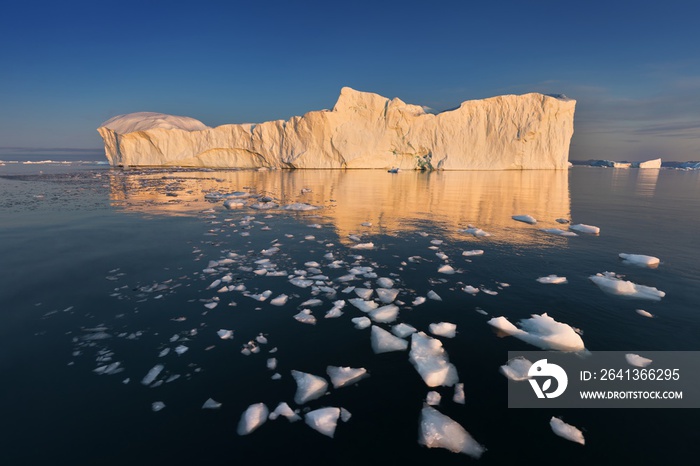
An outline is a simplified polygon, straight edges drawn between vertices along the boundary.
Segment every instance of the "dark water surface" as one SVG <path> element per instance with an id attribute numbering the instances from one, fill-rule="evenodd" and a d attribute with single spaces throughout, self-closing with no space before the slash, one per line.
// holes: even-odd
<path id="1" fill-rule="evenodd" d="M 689 409 L 508 410 L 507 381 L 498 371 L 509 351 L 536 349 L 512 337 L 499 338 L 486 322 L 492 317 L 505 316 L 512 322 L 543 312 L 582 331 L 586 349 L 640 352 L 647 350 L 700 350 L 700 172 L 575 168 L 567 172 L 544 171 L 522 172 L 386 173 L 382 171 L 210 171 L 118 170 L 72 165 L 56 167 L 0 167 L 0 396 L 2 424 L 0 464 L 210 464 L 221 465 L 290 463 L 329 464 L 507 464 L 671 464 L 693 456 L 700 437 L 697 411 Z M 348 286 L 376 288 L 376 279 L 360 276 L 348 283 L 336 281 L 354 266 L 372 267 L 372 273 L 395 280 L 401 302 L 398 320 L 427 333 L 430 322 L 457 323 L 456 338 L 440 338 L 465 387 L 466 405 L 453 403 L 451 387 L 428 388 L 408 360 L 408 352 L 373 354 L 369 329 L 357 330 L 349 319 L 365 315 L 348 303 L 338 319 L 323 318 L 335 301 L 357 297 L 342 291 Z M 420 411 L 429 389 L 443 395 L 438 409 L 458 422 L 489 450 L 479 460 L 417 444 Z M 331 406 L 344 407 L 353 414 L 347 423 L 340 422 L 332 440 L 299 422 L 269 421 L 247 437 L 235 433 L 240 416 L 250 404 L 263 402 L 272 410 L 282 401 L 302 410 Z M 300 407 L 292 403 L 296 389 L 291 369 L 326 377 L 327 365 L 365 367 L 372 375 L 353 386 L 340 388 Z M 667 292 L 660 302 L 621 299 L 601 292 L 587 277 L 607 270 Z M 269 197 L 282 206 L 299 201 L 323 207 L 315 211 L 256 210 L 248 207 L 260 198 L 244 198 L 245 207 L 228 210 L 210 193 L 238 191 Z M 602 228 L 599 236 L 558 237 L 538 230 L 562 226 L 554 220 L 561 217 Z M 548 424 L 553 415 L 584 430 L 585 447 L 554 436 Z M 319 289 L 294 287 L 286 276 L 307 269 L 309 260 L 319 262 Z M 622 252 L 658 256 L 662 262 L 656 270 L 625 265 L 617 257 Z M 228 275 L 251 294 L 273 291 L 263 303 L 239 291 L 219 292 L 209 284 Z M 312 296 L 324 301 L 311 309 L 318 323 L 309 326 L 292 318 Z M 257 354 L 243 355 L 241 349 L 261 333 L 268 339 Z M 156 363 L 165 366 L 153 388 L 140 382 Z M 542 285 L 535 279 L 551 274 L 568 277 L 567 285 Z M 255 275 L 267 257 L 284 276 Z M 433 289 L 443 299 L 413 306 L 411 301 Z M 479 238 L 460 232 L 471 223 L 493 235 Z M 535 226 L 511 220 L 517 214 L 529 214 L 540 220 Z M 93 370 L 119 361 L 116 373 L 100 376 Z M 220 410 L 200 409 L 209 397 L 223 403 Z M 283 293 L 290 296 L 285 306 L 272 306 L 269 300 Z M 488 290 L 472 296 L 461 290 L 466 284 Z M 451 276 L 436 272 L 446 262 L 458 271 Z M 484 256 L 463 257 L 462 250 L 484 249 Z M 218 329 L 234 330 L 233 340 L 219 339 Z M 280 252 L 268 257 L 260 252 L 278 243 Z M 275 372 L 265 367 L 270 356 L 279 360 Z M 352 249 L 355 244 L 373 242 L 373 250 Z M 651 320 L 634 312 L 641 308 L 657 316 Z M 158 400 L 167 406 L 157 413 L 150 406 Z M 179 356 L 174 349 L 182 344 L 188 350 Z M 209 264 L 232 256 L 230 263 Z M 213 310 L 204 306 L 219 298 Z"/>

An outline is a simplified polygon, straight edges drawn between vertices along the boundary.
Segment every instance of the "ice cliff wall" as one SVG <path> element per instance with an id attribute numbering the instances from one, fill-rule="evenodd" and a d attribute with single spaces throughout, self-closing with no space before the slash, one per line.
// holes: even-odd
<path id="1" fill-rule="evenodd" d="M 567 169 L 570 142 L 573 132 L 575 100 L 532 93 L 519 96 L 511 95 L 464 102 L 458 108 L 437 114 L 427 114 L 421 106 L 407 104 L 397 98 L 391 100 L 373 93 L 361 92 L 344 87 L 333 110 L 312 111 L 300 117 L 257 124 L 230 124 L 211 128 L 194 119 L 146 112 L 117 116 L 104 123 L 98 130 L 104 141 L 106 156 L 112 166 L 178 166 L 224 168 L 380 168 L 466 170 L 545 169 Z"/>

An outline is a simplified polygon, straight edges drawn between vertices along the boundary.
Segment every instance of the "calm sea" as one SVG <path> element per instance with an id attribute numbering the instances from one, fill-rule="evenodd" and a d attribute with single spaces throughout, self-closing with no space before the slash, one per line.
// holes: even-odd
<path id="1" fill-rule="evenodd" d="M 443 399 L 437 409 L 458 422 L 486 449 L 480 464 L 675 464 L 693 457 L 700 435 L 697 411 L 689 409 L 523 410 L 507 409 L 507 379 L 498 372 L 509 351 L 536 349 L 511 337 L 500 338 L 486 322 L 501 315 L 514 322 L 543 312 L 579 330 L 590 351 L 700 350 L 700 171 L 574 168 L 569 171 L 479 172 L 283 171 L 115 170 L 93 164 L 0 165 L 0 426 L 0 464 L 140 465 L 145 464 L 459 464 L 476 461 L 466 456 L 418 445 L 419 417 L 429 389 L 408 360 L 408 351 L 373 354 L 369 329 L 357 330 L 350 319 L 366 315 L 347 303 L 338 318 L 323 318 L 335 301 L 357 297 L 347 286 L 377 288 L 375 276 L 394 279 L 400 302 L 398 320 L 427 333 L 430 323 L 449 322 L 458 325 L 456 338 L 440 338 L 465 387 L 465 405 L 452 402 L 453 388 L 436 387 Z M 345 407 L 353 417 L 339 424 L 332 440 L 300 422 L 269 421 L 248 436 L 236 435 L 238 421 L 248 405 L 263 402 L 272 410 L 282 401 L 303 412 L 326 406 Z M 325 377 L 328 365 L 366 368 L 370 377 L 298 407 L 293 401 L 296 388 L 291 369 Z M 636 283 L 655 287 L 667 294 L 660 302 L 621 299 L 601 292 L 588 277 L 606 271 L 615 272 Z M 600 227 L 600 236 L 555 237 L 540 228 L 562 228 L 558 218 Z M 584 431 L 585 447 L 554 436 L 548 424 L 554 415 Z M 622 264 L 618 253 L 646 254 L 662 259 L 656 270 Z M 318 321 L 313 326 L 294 319 L 311 297 L 323 302 L 310 310 Z M 242 207 L 226 209 L 221 195 L 240 192 Z M 565 285 L 544 285 L 535 279 L 552 274 L 568 278 Z M 289 275 L 313 277 L 313 285 L 304 289 L 289 282 Z M 249 206 L 267 197 L 281 207 L 258 211 Z M 442 298 L 413 306 L 414 299 L 432 290 Z M 511 217 L 525 213 L 538 219 L 536 226 L 514 221 Z M 159 363 L 164 368 L 149 386 L 141 381 Z M 308 211 L 282 210 L 294 202 L 321 207 Z M 492 235 L 477 238 L 462 231 L 472 225 Z M 209 397 L 223 404 L 219 410 L 201 409 Z M 269 302 L 284 293 L 289 299 L 279 307 Z M 233 339 L 220 339 L 218 330 L 233 330 Z M 354 268 L 357 273 L 351 281 L 337 281 Z M 482 249 L 484 255 L 467 257 L 461 252 Z M 462 290 L 468 284 L 481 290 L 475 296 Z M 268 289 L 272 293 L 264 302 L 254 298 Z M 456 274 L 437 273 L 447 263 Z M 275 357 L 278 367 L 268 370 L 267 359 Z M 641 317 L 635 310 L 642 308 L 656 317 Z M 155 413 L 152 403 L 161 401 L 166 407 Z"/>

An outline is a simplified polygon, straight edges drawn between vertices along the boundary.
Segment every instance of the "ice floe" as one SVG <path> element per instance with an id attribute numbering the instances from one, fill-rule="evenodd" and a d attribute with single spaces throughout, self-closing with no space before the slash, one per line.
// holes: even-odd
<path id="1" fill-rule="evenodd" d="M 484 251 L 482 250 L 467 250 L 469 251 L 464 251 L 462 252 L 462 256 L 469 257 L 475 256 L 479 256 L 484 254 Z"/>
<path id="2" fill-rule="evenodd" d="M 553 416 L 550 421 L 550 426 L 553 432 L 557 435 L 573 442 L 585 445 L 585 440 L 582 432 L 577 428 L 571 425 L 566 423 L 560 419 Z"/>
<path id="3" fill-rule="evenodd" d="M 371 320 L 367 317 L 361 316 L 363 317 L 352 318 L 351 320 L 353 324 L 354 324 L 356 329 L 364 329 L 368 327 L 372 324 Z"/>
<path id="4" fill-rule="evenodd" d="M 537 278 L 538 283 L 549 284 L 563 284 L 567 283 L 567 281 L 566 277 L 560 277 L 556 275 L 549 275 L 545 277 L 541 277 Z"/>
<path id="5" fill-rule="evenodd" d="M 452 323 L 446 322 L 441 322 L 439 323 L 430 323 L 429 328 L 430 332 L 434 335 L 449 338 L 455 338 L 457 325 Z"/>
<path id="6" fill-rule="evenodd" d="M 285 402 L 280 402 L 274 411 L 270 412 L 268 419 L 272 420 L 276 420 L 280 416 L 287 418 L 289 422 L 296 422 L 302 418 Z"/>
<path id="7" fill-rule="evenodd" d="M 569 231 L 564 230 L 556 228 L 549 228 L 545 229 L 541 229 L 540 231 L 551 234 L 561 236 L 570 236 L 568 237 L 578 236 L 575 232 Z"/>
<path id="8" fill-rule="evenodd" d="M 652 314 L 645 310 L 639 309 L 634 310 L 640 315 L 644 316 L 645 317 L 652 318 L 654 317 L 653 314 Z"/>
<path id="9" fill-rule="evenodd" d="M 427 298 L 432 300 L 441 301 L 442 301 L 442 299 L 435 291 L 431 290 L 427 293 Z"/>
<path id="10" fill-rule="evenodd" d="M 352 246 L 351 245 L 351 249 L 361 249 L 365 250 L 374 249 L 374 243 L 372 242 L 368 242 L 364 243 L 359 243 Z"/>
<path id="11" fill-rule="evenodd" d="M 297 386 L 296 393 L 294 399 L 295 403 L 300 405 L 312 400 L 319 398 L 325 394 L 328 387 L 328 383 L 324 378 L 315 375 L 294 370 L 292 370 L 290 375 L 295 379 Z"/>
<path id="12" fill-rule="evenodd" d="M 400 338 L 405 338 L 416 332 L 416 328 L 408 324 L 404 323 L 400 323 L 395 325 L 391 328 L 391 332 L 395 335 Z"/>
<path id="13" fill-rule="evenodd" d="M 274 358 L 268 358 L 266 362 L 266 365 L 267 369 L 271 370 L 275 370 L 277 367 L 277 359 L 273 357 Z"/>
<path id="14" fill-rule="evenodd" d="M 526 223 L 533 225 L 537 223 L 536 219 L 530 215 L 515 215 L 511 217 L 514 220 Z"/>
<path id="15" fill-rule="evenodd" d="M 426 299 L 425 297 L 419 296 L 412 301 L 412 305 L 415 306 L 425 303 Z"/>
<path id="16" fill-rule="evenodd" d="M 389 332 L 375 325 L 371 326 L 371 342 L 372 348 L 375 354 L 397 351 L 405 351 L 408 347 L 408 341 L 402 339 L 393 335 Z"/>
<path id="17" fill-rule="evenodd" d="M 441 400 L 441 396 L 438 392 L 434 391 L 429 391 L 426 396 L 426 401 L 425 399 L 426 404 L 427 404 L 431 406 L 437 406 L 439 405 Z"/>
<path id="18" fill-rule="evenodd" d="M 439 273 L 450 275 L 455 273 L 455 271 L 453 267 L 447 264 L 443 264 L 445 265 L 440 266 L 437 271 Z"/>
<path id="19" fill-rule="evenodd" d="M 164 365 L 158 364 L 151 368 L 141 381 L 142 385 L 148 385 L 152 383 L 158 376 L 162 371 L 164 369 Z"/>
<path id="20" fill-rule="evenodd" d="M 326 371 L 334 388 L 339 388 L 356 383 L 370 375 L 365 368 L 354 368 L 348 367 L 328 366 Z"/>
<path id="21" fill-rule="evenodd" d="M 327 408 L 322 408 L 311 411 L 305 414 L 305 421 L 307 425 L 324 435 L 333 438 L 337 426 L 337 422 L 340 416 L 340 409 L 336 407 L 329 407 Z"/>
<path id="22" fill-rule="evenodd" d="M 458 382 L 458 376 L 456 368 L 449 362 L 449 358 L 440 341 L 428 336 L 423 332 L 419 332 L 411 335 L 411 349 L 409 355 L 409 359 L 428 387 L 445 386 L 451 386 Z"/>
<path id="23" fill-rule="evenodd" d="M 363 299 L 359 298 L 353 298 L 348 300 L 348 302 L 361 311 L 367 313 L 379 307 L 378 303 L 371 301 L 367 301 Z"/>
<path id="24" fill-rule="evenodd" d="M 465 404 L 465 399 L 464 384 L 462 383 L 456 383 L 454 386 L 453 402 L 460 404 Z"/>
<path id="25" fill-rule="evenodd" d="M 269 413 L 267 406 L 263 403 L 259 403 L 250 405 L 242 415 L 239 421 L 237 429 L 238 435 L 248 435 L 254 431 L 267 421 Z"/>
<path id="26" fill-rule="evenodd" d="M 153 402 L 151 406 L 153 412 L 157 412 L 165 408 L 166 407 L 165 403 L 164 403 L 160 401 L 155 401 L 157 402 Z"/>
<path id="27" fill-rule="evenodd" d="M 370 318 L 375 322 L 380 323 L 389 323 L 393 322 L 397 319 L 399 311 L 399 307 L 393 304 L 389 304 L 370 311 L 369 314 Z"/>
<path id="28" fill-rule="evenodd" d="M 623 261 L 623 263 L 628 264 L 634 265 L 642 267 L 654 268 L 658 267 L 660 263 L 660 259 L 653 256 L 634 254 L 620 253 L 619 256 Z"/>
<path id="29" fill-rule="evenodd" d="M 284 306 L 287 302 L 289 297 L 285 294 L 281 294 L 275 298 L 270 301 L 270 304 L 276 306 Z"/>
<path id="30" fill-rule="evenodd" d="M 652 361 L 651 359 L 645 358 L 639 355 L 635 354 L 625 354 L 625 358 L 628 363 L 633 366 L 642 368 L 648 366 Z"/>
<path id="31" fill-rule="evenodd" d="M 379 277 L 376 282 L 379 287 L 381 288 L 385 288 L 389 289 L 393 287 L 395 282 L 391 279 L 386 277 Z"/>
<path id="32" fill-rule="evenodd" d="M 314 317 L 309 309 L 303 309 L 303 310 L 293 316 L 296 320 L 302 323 L 307 324 L 313 325 L 316 324 L 316 320 L 315 315 Z"/>
<path id="33" fill-rule="evenodd" d="M 570 227 L 568 228 L 577 232 L 589 234 L 598 235 L 600 232 L 600 228 L 596 226 L 594 226 L 583 224 L 576 224 L 568 226 Z"/>
<path id="34" fill-rule="evenodd" d="M 475 295 L 476 294 L 480 291 L 479 289 L 475 287 L 470 285 L 466 285 L 463 289 L 463 291 L 469 294 Z"/>
<path id="35" fill-rule="evenodd" d="M 606 293 L 628 298 L 643 299 L 658 301 L 665 296 L 665 292 L 661 291 L 654 287 L 636 284 L 630 281 L 623 280 L 617 276 L 614 272 L 603 272 L 589 277 L 600 289 Z"/>
<path id="36" fill-rule="evenodd" d="M 399 290 L 395 289 L 382 288 L 378 288 L 376 291 L 379 300 L 383 303 L 388 304 L 393 302 L 396 298 L 398 296 Z"/>
<path id="37" fill-rule="evenodd" d="M 210 398 L 206 400 L 202 406 L 202 409 L 219 409 L 222 405 L 222 403 L 218 402 L 211 398 Z"/>
<path id="38" fill-rule="evenodd" d="M 528 343 L 543 349 L 548 349 L 564 351 L 581 351 L 585 349 L 584 344 L 580 336 L 572 327 L 567 324 L 556 321 L 545 313 L 538 315 L 533 314 L 531 318 L 519 321 L 520 328 L 518 328 L 504 317 L 497 317 L 489 320 L 488 324 L 508 334 Z"/>
<path id="39" fill-rule="evenodd" d="M 476 441 L 460 424 L 432 407 L 426 405 L 422 408 L 419 433 L 419 444 L 424 445 L 429 448 L 443 448 L 455 453 L 463 453 L 474 458 L 479 458 L 486 450 L 483 446 Z"/>
<path id="40" fill-rule="evenodd" d="M 528 373 L 533 363 L 524 357 L 517 357 L 510 360 L 504 365 L 500 366 L 499 371 L 510 380 L 517 381 L 522 381 L 528 379 L 529 377 Z"/>
<path id="41" fill-rule="evenodd" d="M 321 206 L 316 206 L 305 203 L 293 203 L 291 204 L 286 205 L 281 209 L 285 210 L 290 211 L 308 211 L 321 209 Z"/>
<path id="42" fill-rule="evenodd" d="M 491 234 L 479 228 L 471 227 L 466 229 L 460 230 L 459 231 L 463 233 L 470 234 L 476 237 L 487 237 L 491 236 Z"/>

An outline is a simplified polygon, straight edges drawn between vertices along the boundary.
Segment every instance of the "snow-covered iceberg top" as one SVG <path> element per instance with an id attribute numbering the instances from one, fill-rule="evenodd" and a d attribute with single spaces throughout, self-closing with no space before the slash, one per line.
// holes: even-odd
<path id="1" fill-rule="evenodd" d="M 503 96 L 464 102 L 457 108 L 437 114 L 426 113 L 423 107 L 344 87 L 333 110 L 313 111 L 300 116 L 257 124 L 230 124 L 211 128 L 193 118 L 145 112 L 117 116 L 103 123 L 98 130 L 104 141 L 107 160 L 114 166 L 182 166 L 224 168 L 351 168 L 477 170 L 522 169 L 567 169 L 570 142 L 573 132 L 574 100 L 535 93 Z"/>

